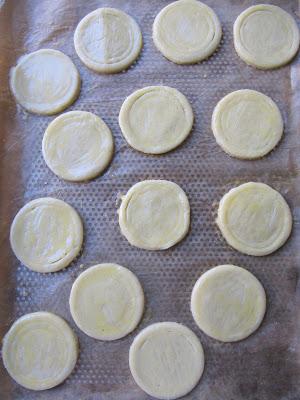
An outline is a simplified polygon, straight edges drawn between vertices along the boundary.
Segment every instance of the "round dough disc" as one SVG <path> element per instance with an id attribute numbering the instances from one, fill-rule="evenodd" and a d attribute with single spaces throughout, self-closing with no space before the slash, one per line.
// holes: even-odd
<path id="1" fill-rule="evenodd" d="M 292 16 L 278 6 L 263 4 L 250 6 L 238 16 L 234 24 L 234 46 L 240 58 L 248 64 L 261 69 L 270 69 L 279 67 L 288 63 L 294 57 L 298 50 L 299 46 L 299 31 L 296 23 Z"/>
<path id="2" fill-rule="evenodd" d="M 138 280 L 134 274 L 126 268 L 116 264 L 100 264 L 89 268 L 76 279 L 72 287 L 70 297 L 70 310 L 73 318 L 78 327 L 86 334 L 96 339 L 109 341 L 121 338 L 133 331 L 139 323 L 143 313 L 144 307 L 144 296 L 142 288 Z"/>
<path id="3" fill-rule="evenodd" d="M 178 64 L 189 64 L 198 62 L 207 58 L 215 51 L 219 44 L 222 36 L 222 29 L 218 17 L 212 9 L 200 1 L 192 0 L 180 0 L 172 3 L 163 8 L 156 17 L 153 26 L 153 37 L 154 43 L 158 50 L 168 59 Z"/>
<path id="4" fill-rule="evenodd" d="M 126 141 L 135 149 L 145 153 L 154 154 L 160 154 L 165 153 L 179 146 L 186 138 L 192 129 L 193 123 L 193 111 L 186 97 L 176 89 L 164 86 L 151 86 L 138 90 L 129 96 L 122 105 L 119 116 L 119 124 Z"/>
<path id="5" fill-rule="evenodd" d="M 77 54 L 83 63 L 89 68 L 100 73 L 114 73 L 122 71 L 131 65 L 137 59 L 142 47 L 142 37 L 140 29 L 138 25 L 133 18 L 118 9 L 110 8 L 100 8 L 85 16 L 79 23 L 75 31 L 74 38 L 74 43 Z"/>
<path id="6" fill-rule="evenodd" d="M 10 232 L 10 242 L 13 250 L 17 258 L 26 266 L 34 271 L 43 273 L 54 272 L 64 268 L 70 264 L 80 251 L 83 240 L 83 228 L 81 220 L 76 211 L 69 205 L 63 201 L 52 198 L 41 198 L 28 202 L 24 207 L 20 209 L 13 221 Z"/>
<path id="7" fill-rule="evenodd" d="M 60 317 L 54 314 L 47 312 L 37 312 L 25 315 L 15 321 L 5 336 L 3 340 L 2 356 L 4 365 L 11 377 L 19 384 L 26 388 L 33 390 L 42 390 L 49 389 L 58 385 L 66 379 L 71 373 L 76 363 L 78 355 L 78 343 L 77 338 L 67 323 Z"/>
<path id="8" fill-rule="evenodd" d="M 204 355 L 202 346 L 197 336 L 189 329 L 183 325 L 173 322 L 162 322 L 153 324 L 142 330 L 135 338 L 130 348 L 129 355 L 129 366 L 134 379 L 138 386 L 148 394 L 159 399 L 176 399 L 189 393 L 198 383 L 202 375 L 204 367 Z"/>
<path id="9" fill-rule="evenodd" d="M 242 268 L 232 265 L 220 265 L 209 270 L 200 277 L 193 288 L 191 299 L 191 309 L 194 320 L 201 330 L 211 337 L 224 342 L 232 342 L 241 340 L 247 337 L 259 327 L 263 319 L 266 308 L 266 295 L 263 287 L 254 275 Z"/>
<path id="10" fill-rule="evenodd" d="M 283 131 L 283 121 L 279 109 L 272 99 L 262 93 L 252 90 L 245 89 L 233 92 L 225 96 L 216 106 L 212 118 L 212 130 L 217 142 L 225 152 L 232 156 L 243 159 L 254 159 L 262 157 L 273 149 L 278 143 L 281 138 Z"/>
<path id="11" fill-rule="evenodd" d="M 188 231 L 190 223 L 190 210 L 188 198 L 183 190 L 176 184 L 172 182 L 164 180 L 147 180 L 138 183 L 131 187 L 127 194 L 122 198 L 122 202 L 119 211 L 119 224 L 122 233 L 132 245 L 143 249 L 152 250 L 159 250 L 166 249 L 174 245 L 183 239 L 186 235 Z"/>
<path id="12" fill-rule="evenodd" d="M 17 65 L 11 69 L 10 82 L 11 89 L 17 101 L 28 111 L 34 113 L 48 115 L 58 113 L 66 108 L 75 101 L 79 94 L 81 82 L 79 74 L 75 66 L 69 57 L 59 51 L 51 49 L 42 49 L 35 52 L 25 55 L 19 59 Z"/>
<path id="13" fill-rule="evenodd" d="M 100 174 L 107 166 L 111 160 L 113 153 L 113 140 L 112 135 L 109 129 L 102 119 L 92 113 L 83 111 L 73 111 L 62 114 L 52 121 L 47 128 L 44 135 L 42 146 L 43 155 L 47 165 L 55 174 L 64 179 L 72 181 L 79 181 L 91 179 Z"/>
<path id="14" fill-rule="evenodd" d="M 263 183 L 249 182 L 232 189 L 228 193 L 224 195 L 220 202 L 218 212 L 217 223 L 227 243 L 237 250 L 245 254 L 256 256 L 263 256 L 271 253 L 275 251 L 285 243 L 290 234 L 292 226 L 292 216 L 288 205 L 280 193 Z"/>

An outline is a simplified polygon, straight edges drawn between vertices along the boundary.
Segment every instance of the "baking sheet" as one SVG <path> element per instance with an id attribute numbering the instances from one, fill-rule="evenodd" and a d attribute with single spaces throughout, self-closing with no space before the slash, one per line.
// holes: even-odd
<path id="1" fill-rule="evenodd" d="M 205 0 L 219 15 L 223 28 L 223 38 L 219 50 L 205 62 L 191 66 L 175 65 L 165 59 L 155 48 L 151 38 L 151 27 L 156 14 L 170 1 L 158 0 L 6 0 L 2 0 L 0 11 L 0 274 L 0 337 L 4 334 L 15 319 L 26 313 L 42 310 L 52 311 L 65 318 L 78 335 L 81 349 L 79 361 L 72 375 L 59 387 L 43 392 L 31 392 L 14 383 L 0 363 L 0 399 L 19 399 L 142 400 L 150 398 L 137 387 L 131 376 L 128 365 L 128 349 L 136 333 L 149 324 L 160 321 L 178 321 L 190 327 L 200 338 L 205 351 L 206 365 L 200 384 L 185 399 L 205 400 L 300 400 L 300 290 L 299 286 L 300 256 L 299 244 L 300 188 L 299 172 L 300 164 L 300 64 L 298 56 L 291 65 L 272 71 L 258 71 L 244 64 L 238 57 L 233 48 L 232 27 L 234 20 L 243 9 L 260 1 L 218 0 Z M 53 118 L 29 114 L 15 104 L 8 87 L 8 70 L 22 54 L 47 47 L 61 50 L 71 57 L 80 71 L 82 82 L 81 97 L 67 110 L 88 110 L 100 115 L 111 128 L 115 141 L 115 154 L 111 165 L 102 176 L 88 183 L 68 183 L 58 179 L 46 166 L 42 158 L 41 143 L 44 130 Z M 114 262 L 126 266 L 138 276 L 145 290 L 146 308 L 142 322 L 135 332 L 123 339 L 109 343 L 93 340 L 79 331 L 72 320 L 68 307 L 68 298 L 72 282 L 84 268 L 103 262 Z M 196 327 L 189 310 L 189 301 L 192 288 L 199 275 L 213 266 L 230 262 L 245 267 L 256 275 L 265 287 L 268 299 L 267 314 L 260 329 L 246 340 L 231 344 L 220 343 L 206 336 Z M 82 254 L 65 271 L 44 275 L 32 272 L 19 263 L 10 249 L 8 237 L 12 218 L 21 206 L 33 198 L 52 196 L 66 201 L 76 208 L 84 220 L 85 240 Z M 220 235 L 214 222 L 218 201 L 229 188 L 250 180 L 265 182 L 281 192 L 292 208 L 294 220 L 293 233 L 286 245 L 273 255 L 261 258 L 242 255 L 228 247 Z M 175 247 L 163 252 L 152 252 L 134 248 L 121 236 L 117 219 L 118 198 L 135 183 L 145 179 L 167 179 L 177 183 L 187 192 L 192 210 L 191 231 L 185 240 Z M 173 86 L 187 96 L 195 112 L 195 125 L 191 135 L 180 148 L 163 156 L 148 156 L 131 149 L 122 137 L 118 124 L 118 113 L 124 98 L 138 88 L 160 84 Z M 284 137 L 277 149 L 261 161 L 241 161 L 228 157 L 216 143 L 210 129 L 211 115 L 216 102 L 227 93 L 242 88 L 256 89 L 272 97 L 280 107 L 285 123 Z M 98 75 L 88 70 L 77 57 L 73 45 L 73 32 L 80 18 L 102 5 L 120 8 L 134 17 L 142 29 L 144 45 L 139 61 L 124 73 L 113 75 Z M 272 4 L 280 5 L 299 21 L 299 6 L 296 0 L 273 0 Z"/>

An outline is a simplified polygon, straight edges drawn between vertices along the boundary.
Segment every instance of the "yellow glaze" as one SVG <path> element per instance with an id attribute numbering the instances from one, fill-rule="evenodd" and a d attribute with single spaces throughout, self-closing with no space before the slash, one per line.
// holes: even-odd
<path id="1" fill-rule="evenodd" d="M 195 334 L 189 329 L 183 325 L 173 322 L 163 322 L 150 325 L 141 331 L 135 338 L 130 348 L 129 355 L 129 364 L 132 375 L 138 385 L 148 394 L 159 399 L 176 399 L 187 394 L 196 386 L 202 375 L 204 367 L 204 355 L 201 343 Z"/>
<path id="2" fill-rule="evenodd" d="M 150 250 L 159 250 L 166 249 L 174 245 L 183 239 L 186 235 L 188 231 L 190 223 L 190 210 L 188 198 L 183 190 L 176 184 L 172 182 L 163 180 L 150 180 L 137 183 L 132 187 L 123 198 L 119 212 L 119 224 L 122 233 L 131 244 L 137 247 Z"/>
<path id="3" fill-rule="evenodd" d="M 81 248 L 83 239 L 83 230 L 82 223 L 79 216 L 75 210 L 66 203 L 60 200 L 52 198 L 40 198 L 27 203 L 16 215 L 12 224 L 10 232 L 10 240 L 13 251 L 19 260 L 29 268 L 35 271 L 45 273 L 57 271 L 69 265 L 73 259 L 77 256 Z"/>
<path id="4" fill-rule="evenodd" d="M 35 313 L 24 315 L 15 322 L 5 336 L 3 340 L 2 356 L 5 368 L 14 380 L 21 385 L 32 390 L 43 390 L 51 388 L 58 385 L 66 379 L 72 371 L 76 363 L 78 355 L 78 343 L 77 338 L 66 322 L 61 318 L 49 312 L 35 312 Z"/>
<path id="5" fill-rule="evenodd" d="M 226 241 L 233 247 L 241 252 L 249 255 L 260 256 L 266 255 L 272 253 L 284 244 L 288 238 L 290 234 L 292 226 L 292 217 L 289 207 L 283 197 L 275 190 L 265 184 L 253 182 L 249 182 L 232 189 L 226 194 L 222 198 L 219 205 L 217 223 Z"/>
<path id="6" fill-rule="evenodd" d="M 124 337 L 136 328 L 142 316 L 144 307 L 144 297 L 142 288 L 136 276 L 129 270 L 117 264 L 100 264 L 89 268 L 80 275 L 73 284 L 70 296 L 70 308 L 72 316 L 75 322 L 82 331 L 91 337 L 102 340 L 115 340 Z"/>
<path id="7" fill-rule="evenodd" d="M 248 64 L 261 69 L 272 69 L 287 64 L 295 55 L 299 47 L 299 30 L 295 21 L 291 15 L 279 7 L 272 5 L 264 4 L 260 4 L 249 7 L 239 15 L 234 24 L 234 45 L 239 57 Z"/>
<path id="8" fill-rule="evenodd" d="M 209 57 L 216 49 L 220 42 L 222 34 L 221 26 L 218 18 L 212 9 L 200 1 L 194 0 L 179 0 L 168 5 L 161 10 L 155 19 L 153 26 L 153 37 L 154 43 L 158 50 L 168 59 L 179 64 L 186 64 L 195 63 Z"/>
<path id="9" fill-rule="evenodd" d="M 11 89 L 17 101 L 28 111 L 39 114 L 54 114 L 60 112 L 74 102 L 78 95 L 80 90 L 80 76 L 75 66 L 69 57 L 59 51 L 51 49 L 42 49 L 19 58 L 16 66 L 12 68 L 10 76 L 10 83 Z"/>
<path id="10" fill-rule="evenodd" d="M 198 280 L 193 288 L 191 300 L 191 309 L 193 317 L 200 329 L 210 336 L 218 340 L 225 342 L 231 342 L 241 340 L 247 337 L 257 329 L 261 323 L 265 313 L 266 305 L 266 299 L 265 292 L 261 284 L 251 273 L 244 269 L 233 265 L 223 265 L 212 268 L 202 275 Z"/>
<path id="11" fill-rule="evenodd" d="M 272 99 L 259 92 L 252 90 L 245 89 L 233 92 L 225 96 L 216 106 L 212 118 L 212 130 L 217 142 L 225 152 L 235 157 L 243 159 L 253 159 L 262 157 L 273 149 L 277 144 L 281 138 L 283 131 L 283 121 L 279 109 Z"/>
<path id="12" fill-rule="evenodd" d="M 77 54 L 83 63 L 89 68 L 100 73 L 112 73 L 119 72 L 125 69 L 135 61 L 139 54 L 142 46 L 142 37 L 140 29 L 134 19 L 125 13 L 117 9 L 111 8 L 99 8 L 84 17 L 77 26 L 74 36 L 74 43 Z"/>
<path id="13" fill-rule="evenodd" d="M 113 150 L 113 140 L 112 135 L 109 129 L 102 119 L 92 113 L 83 111 L 72 111 L 63 114 L 52 121 L 47 128 L 44 135 L 42 146 L 43 154 L 45 161 L 48 166 L 55 174 L 64 179 L 72 181 L 79 181 L 91 179 L 102 172 L 107 166 L 112 158 Z"/>
<path id="14" fill-rule="evenodd" d="M 167 152 L 179 146 L 185 139 L 191 131 L 193 123 L 193 111 L 186 97 L 177 90 L 166 86 L 151 86 L 138 90 L 129 96 L 124 102 L 121 108 L 119 116 L 119 123 L 123 134 L 127 142 L 134 148 L 144 153 L 159 154 Z"/>

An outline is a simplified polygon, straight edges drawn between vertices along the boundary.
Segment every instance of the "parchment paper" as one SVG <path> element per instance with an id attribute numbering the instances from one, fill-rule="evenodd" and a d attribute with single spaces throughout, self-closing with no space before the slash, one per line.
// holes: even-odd
<path id="1" fill-rule="evenodd" d="M 155 48 L 151 38 L 152 23 L 156 15 L 169 1 L 159 0 L 88 0 L 2 0 L 0 11 L 0 191 L 0 298 L 1 338 L 16 318 L 26 313 L 42 310 L 52 311 L 65 318 L 78 334 L 81 350 L 77 366 L 65 383 L 54 389 L 43 392 L 32 392 L 17 385 L 8 375 L 0 362 L 0 399 L 85 400 L 142 400 L 151 398 L 139 389 L 132 379 L 128 365 L 128 349 L 135 335 L 150 323 L 161 321 L 178 321 L 190 327 L 200 338 L 205 350 L 206 368 L 200 383 L 185 399 L 193 400 L 300 400 L 300 394 L 300 307 L 299 197 L 300 137 L 300 65 L 298 56 L 289 66 L 273 71 L 259 71 L 248 66 L 238 58 L 233 48 L 232 25 L 241 10 L 260 1 L 218 0 L 205 0 L 219 15 L 223 28 L 223 38 L 219 50 L 205 62 L 191 66 L 179 66 L 167 61 Z M 102 176 L 88 183 L 67 183 L 50 172 L 42 159 L 41 142 L 45 128 L 54 117 L 45 117 L 29 114 L 16 105 L 9 91 L 8 80 L 9 69 L 21 55 L 41 48 L 59 49 L 71 57 L 80 71 L 82 86 L 80 97 L 68 110 L 88 110 L 100 115 L 112 130 L 115 141 L 115 155 L 111 165 Z M 72 282 L 84 268 L 103 262 L 116 262 L 129 268 L 138 276 L 144 288 L 147 302 L 144 316 L 138 329 L 126 338 L 110 343 L 93 340 L 78 330 L 69 313 L 68 298 Z M 191 290 L 200 274 L 212 267 L 223 263 L 232 263 L 246 268 L 257 276 L 265 287 L 268 299 L 267 313 L 260 330 L 240 343 L 226 344 L 211 339 L 200 331 L 193 321 L 189 308 Z M 285 246 L 273 255 L 260 258 L 245 256 L 230 248 L 221 237 L 214 222 L 218 200 L 231 187 L 250 180 L 265 182 L 281 192 L 292 208 L 294 220 L 293 234 Z M 9 229 L 14 214 L 29 200 L 46 196 L 52 196 L 66 201 L 76 208 L 84 220 L 85 240 L 82 255 L 62 272 L 44 275 L 32 272 L 17 261 L 9 246 Z M 133 248 L 120 233 L 117 217 L 118 198 L 135 183 L 145 179 L 167 179 L 178 183 L 188 194 L 192 212 L 190 233 L 182 243 L 166 251 L 152 252 Z M 180 148 L 163 156 L 148 156 L 131 149 L 122 137 L 118 124 L 118 113 L 123 100 L 136 89 L 160 83 L 179 89 L 191 102 L 195 115 L 195 125 L 191 135 Z M 218 100 L 228 93 L 241 88 L 256 89 L 272 97 L 280 107 L 285 122 L 285 135 L 277 149 L 268 156 L 259 161 L 240 161 L 225 154 L 216 143 L 210 128 L 211 113 Z M 134 17 L 142 29 L 144 45 L 139 61 L 126 72 L 114 75 L 97 75 L 86 68 L 77 57 L 73 45 L 73 32 L 80 19 L 102 5 L 120 8 Z M 298 1 L 273 0 L 272 4 L 280 5 L 299 21 Z"/>

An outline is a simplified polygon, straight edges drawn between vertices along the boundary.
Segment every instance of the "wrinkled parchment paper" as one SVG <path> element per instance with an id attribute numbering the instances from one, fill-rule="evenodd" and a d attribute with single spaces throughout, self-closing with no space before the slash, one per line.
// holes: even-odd
<path id="1" fill-rule="evenodd" d="M 4 334 L 15 319 L 26 313 L 42 310 L 52 311 L 65 318 L 78 334 L 81 351 L 77 366 L 65 383 L 54 389 L 42 392 L 32 392 L 17 385 L 8 375 L 0 362 L 0 399 L 77 400 L 142 400 L 150 398 L 137 387 L 131 376 L 128 365 L 128 349 L 136 333 L 149 324 L 160 321 L 176 321 L 186 324 L 199 336 L 205 350 L 206 366 L 201 382 L 185 399 L 196 400 L 300 400 L 300 297 L 299 278 L 300 266 L 299 229 L 300 183 L 300 68 L 299 55 L 289 66 L 273 71 L 258 71 L 248 66 L 238 58 L 233 48 L 232 25 L 238 14 L 247 7 L 260 1 L 243 0 L 205 0 L 219 15 L 223 28 L 223 38 L 219 50 L 205 62 L 191 66 L 179 66 L 167 61 L 155 48 L 151 38 L 151 27 L 156 14 L 170 1 L 158 0 L 1 0 L 0 17 L 0 233 L 0 337 Z M 115 155 L 112 163 L 103 175 L 88 183 L 67 183 L 52 174 L 43 161 L 41 147 L 44 130 L 53 118 L 29 114 L 16 105 L 9 91 L 8 80 L 9 69 L 21 55 L 42 48 L 57 48 L 70 56 L 80 71 L 82 82 L 81 96 L 68 110 L 90 110 L 102 117 L 112 130 L 115 141 Z M 145 290 L 146 308 L 141 324 L 134 333 L 123 339 L 110 343 L 93 340 L 78 330 L 71 317 L 68 306 L 69 292 L 74 279 L 87 267 L 104 262 L 114 262 L 126 266 L 138 276 Z M 265 287 L 268 299 L 267 313 L 260 330 L 240 343 L 225 344 L 209 338 L 196 327 L 189 310 L 189 303 L 192 287 L 199 276 L 214 265 L 232 263 L 246 268 L 255 274 Z M 9 228 L 14 214 L 29 200 L 46 196 L 52 196 L 66 201 L 76 208 L 84 220 L 85 240 L 82 254 L 65 271 L 44 275 L 32 272 L 17 261 L 9 246 Z M 214 223 L 218 201 L 229 188 L 250 180 L 265 182 L 281 192 L 292 208 L 294 219 L 293 234 L 285 246 L 273 255 L 260 258 L 245 256 L 227 246 Z M 190 233 L 184 241 L 167 251 L 151 252 L 134 248 L 121 236 L 117 219 L 118 198 L 135 183 L 145 179 L 166 179 L 177 182 L 188 194 L 192 212 Z M 148 156 L 131 149 L 122 137 L 118 123 L 118 113 L 123 100 L 136 89 L 160 83 L 178 88 L 191 102 L 195 115 L 195 126 L 190 136 L 179 149 L 162 156 Z M 241 88 L 256 89 L 272 97 L 280 107 L 285 123 L 284 138 L 274 152 L 259 161 L 240 161 L 227 156 L 215 142 L 210 127 L 211 114 L 218 100 L 228 93 Z M 144 44 L 139 61 L 126 72 L 114 75 L 97 75 L 86 68 L 76 55 L 73 45 L 73 32 L 80 19 L 102 5 L 120 8 L 134 17 L 142 29 Z M 281 6 L 299 20 L 299 8 L 297 0 L 264 1 Z"/>

